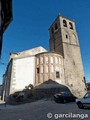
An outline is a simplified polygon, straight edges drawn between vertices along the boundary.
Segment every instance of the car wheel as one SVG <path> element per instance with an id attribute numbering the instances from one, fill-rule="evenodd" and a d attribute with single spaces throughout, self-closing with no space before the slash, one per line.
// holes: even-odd
<path id="1" fill-rule="evenodd" d="M 83 109 L 84 107 L 82 103 L 80 102 L 77 103 L 77 104 L 80 109 Z"/>

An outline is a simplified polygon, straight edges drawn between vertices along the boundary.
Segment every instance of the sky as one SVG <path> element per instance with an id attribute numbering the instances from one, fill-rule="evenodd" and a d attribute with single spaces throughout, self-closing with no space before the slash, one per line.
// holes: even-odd
<path id="1" fill-rule="evenodd" d="M 42 46 L 48 50 L 49 50 L 49 33 L 48 29 L 51 24 L 59 14 L 68 18 L 75 20 L 76 24 L 76 30 L 78 34 L 81 51 L 82 58 L 84 69 L 86 80 L 88 82 L 90 82 L 90 0 L 12 0 L 13 2 L 13 20 L 5 32 L 3 38 L 2 58 L 0 61 L 0 81 L 0 85 L 2 82 L 2 77 L 5 72 L 7 64 L 9 60 L 10 56 L 10 52 L 19 52 L 33 48 L 38 46 Z M 3 64 L 1 64 L 1 63 L 5 63 Z"/>

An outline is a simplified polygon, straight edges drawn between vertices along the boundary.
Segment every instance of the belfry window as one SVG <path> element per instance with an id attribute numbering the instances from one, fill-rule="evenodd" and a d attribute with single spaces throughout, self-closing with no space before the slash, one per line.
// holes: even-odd
<path id="1" fill-rule="evenodd" d="M 73 26 L 71 22 L 69 22 L 70 28 L 71 29 L 73 29 Z"/>
<path id="2" fill-rule="evenodd" d="M 66 20 L 63 20 L 63 26 L 66 27 L 67 27 L 67 23 Z"/>
<path id="3" fill-rule="evenodd" d="M 55 30 L 59 29 L 58 28 L 58 26 L 56 22 L 55 24 Z"/>

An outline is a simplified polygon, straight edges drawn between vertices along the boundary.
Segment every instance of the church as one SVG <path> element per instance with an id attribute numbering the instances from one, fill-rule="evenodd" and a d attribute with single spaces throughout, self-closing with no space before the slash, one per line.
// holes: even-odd
<path id="1" fill-rule="evenodd" d="M 24 88 L 30 84 L 34 85 L 32 86 L 37 86 L 45 82 L 45 81 L 52 80 L 58 83 L 66 86 L 69 88 L 73 95 L 80 98 L 81 97 L 87 92 L 85 81 L 85 77 L 83 67 L 80 50 L 80 47 L 78 38 L 75 26 L 75 21 L 67 18 L 63 16 L 59 15 L 54 21 L 49 28 L 50 39 L 49 44 L 50 42 L 50 51 L 48 51 L 44 48 L 40 46 L 32 49 L 21 52 L 15 53 L 10 53 L 10 57 L 9 62 L 7 66 L 5 74 L 3 76 L 3 99 L 7 99 L 9 95 L 14 93 L 14 92 L 23 90 Z M 48 87 L 52 87 L 54 86 L 50 86 Z"/>

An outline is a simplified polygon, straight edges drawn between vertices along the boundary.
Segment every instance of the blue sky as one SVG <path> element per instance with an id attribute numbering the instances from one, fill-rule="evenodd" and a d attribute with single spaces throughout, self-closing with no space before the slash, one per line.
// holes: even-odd
<path id="1" fill-rule="evenodd" d="M 51 24 L 55 19 L 58 15 L 59 13 L 64 16 L 75 20 L 76 22 L 76 27 L 79 39 L 79 41 L 81 49 L 81 53 L 84 67 L 85 75 L 87 82 L 90 82 L 90 0 L 12 0 L 13 2 L 13 21 L 5 32 L 4 34 L 3 41 L 2 58 L 0 61 L 1 62 L 5 63 L 4 65 L 0 64 L 0 83 L 2 83 L 2 76 L 4 73 L 10 56 L 9 55 L 10 52 L 18 52 L 33 48 L 37 46 L 42 46 L 49 50 L 49 34 L 48 29 Z"/>

